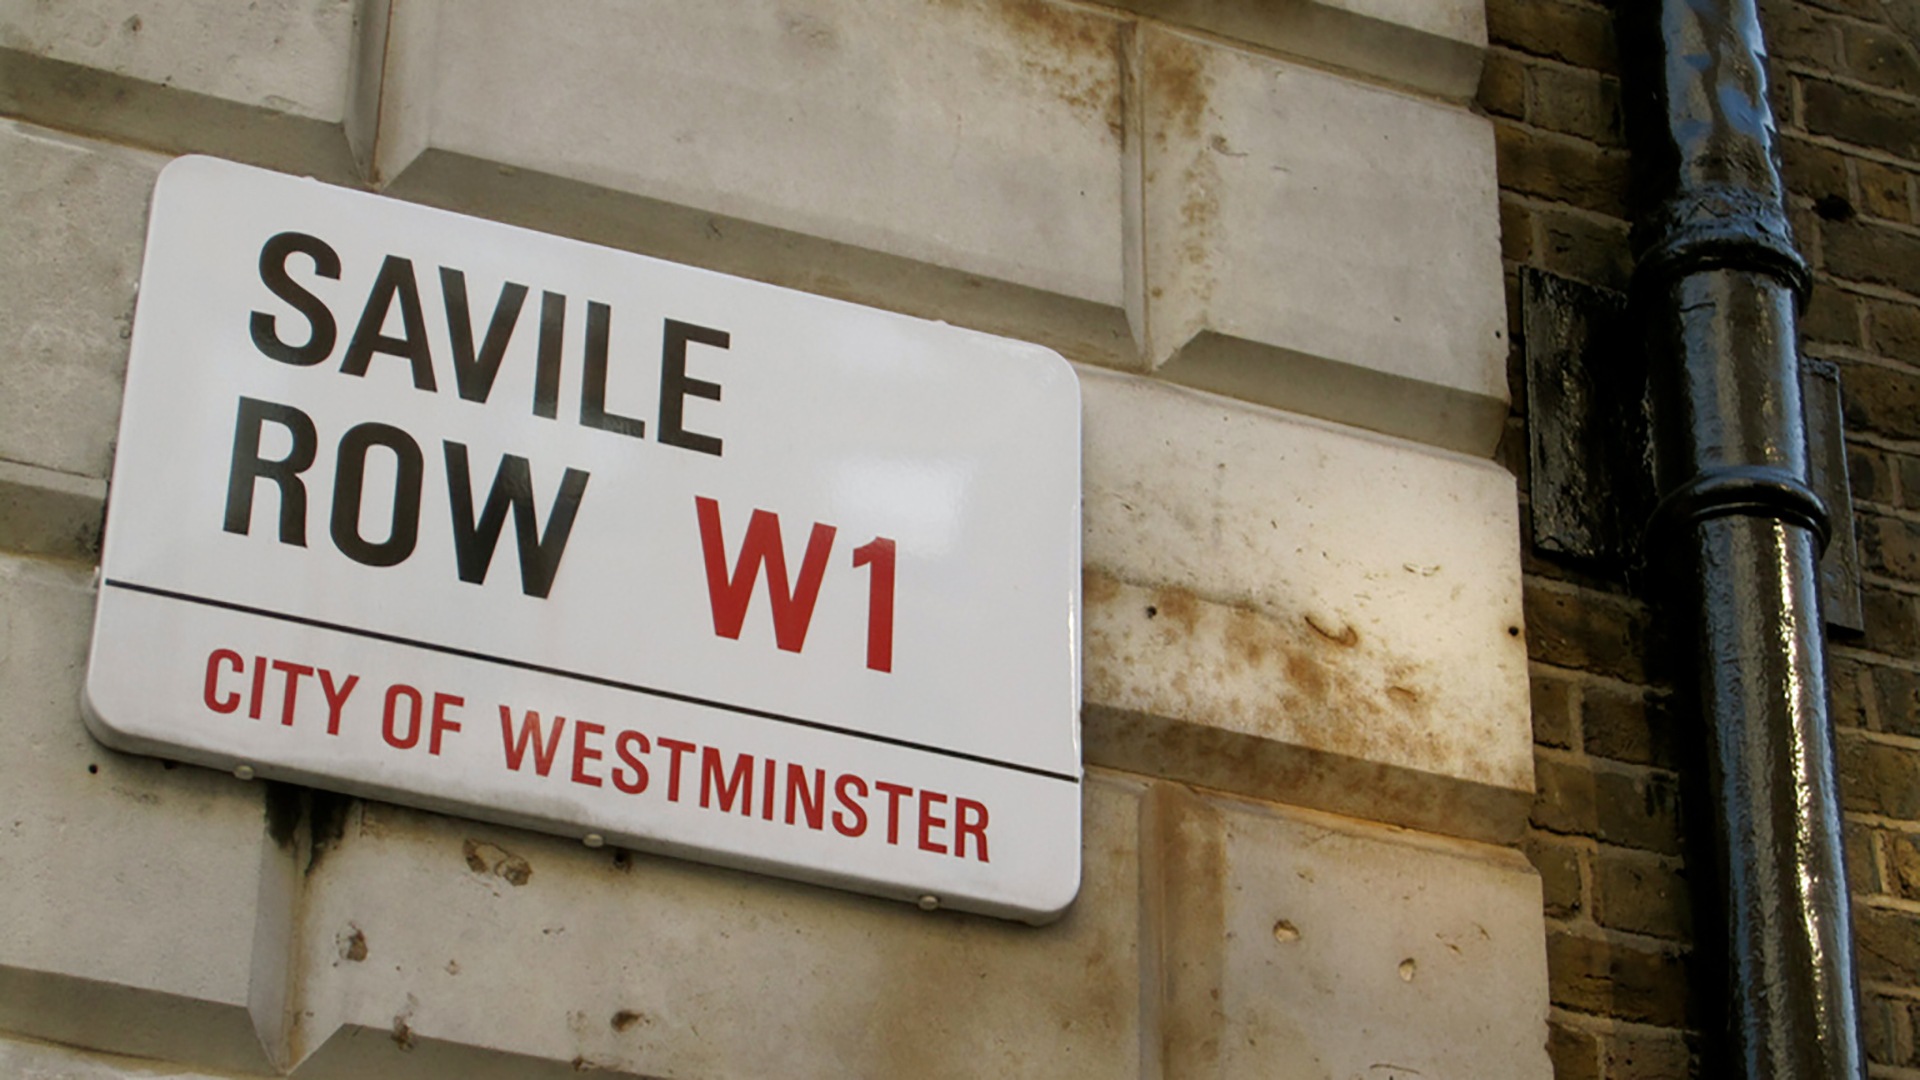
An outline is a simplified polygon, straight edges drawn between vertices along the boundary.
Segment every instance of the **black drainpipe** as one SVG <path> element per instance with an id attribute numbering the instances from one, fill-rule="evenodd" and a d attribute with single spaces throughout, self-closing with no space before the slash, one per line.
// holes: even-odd
<path id="1" fill-rule="evenodd" d="M 1726 1072 L 1747 1080 L 1855 1080 L 1863 1076 L 1849 906 L 1832 742 L 1816 564 L 1828 532 L 1828 510 L 1809 485 L 1808 448 L 1797 361 L 1796 311 L 1809 286 L 1808 270 L 1790 240 L 1768 99 L 1762 38 L 1753 0 L 1644 0 L 1623 5 L 1623 38 L 1645 112 L 1633 117 L 1634 152 L 1654 208 L 1639 225 L 1634 300 L 1648 348 L 1658 502 L 1646 534 L 1649 563 L 1667 582 L 1677 641 L 1693 644 L 1720 884 L 1724 887 Z"/>

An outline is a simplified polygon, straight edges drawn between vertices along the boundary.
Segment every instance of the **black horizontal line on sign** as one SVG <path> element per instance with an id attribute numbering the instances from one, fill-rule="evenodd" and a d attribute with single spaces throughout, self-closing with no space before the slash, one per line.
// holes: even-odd
<path id="1" fill-rule="evenodd" d="M 835 734 L 1078 784 L 1079 778 L 1072 775 L 874 733 L 860 731 L 813 720 L 525 661 L 338 623 L 114 579 L 104 579 L 105 585 L 133 592 L 271 619 L 498 665 Z"/>

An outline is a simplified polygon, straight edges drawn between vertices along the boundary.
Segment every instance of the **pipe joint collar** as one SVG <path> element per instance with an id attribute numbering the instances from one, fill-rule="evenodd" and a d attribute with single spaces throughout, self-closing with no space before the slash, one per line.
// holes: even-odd
<path id="1" fill-rule="evenodd" d="M 1716 184 L 1671 198 L 1648 225 L 1655 239 L 1637 262 L 1636 285 L 1649 286 L 1674 280 L 1691 273 L 1711 269 L 1732 269 L 1770 274 L 1790 286 L 1803 304 L 1811 288 L 1811 275 L 1806 263 L 1793 244 L 1789 222 L 1779 200 L 1748 189 Z"/>
<path id="2" fill-rule="evenodd" d="M 1823 499 L 1803 480 L 1782 468 L 1750 465 L 1720 467 L 1701 473 L 1663 497 L 1651 514 L 1645 531 L 1650 542 L 1713 518 L 1736 515 L 1770 518 L 1812 531 L 1820 551 L 1825 551 L 1831 532 L 1829 511 Z"/>

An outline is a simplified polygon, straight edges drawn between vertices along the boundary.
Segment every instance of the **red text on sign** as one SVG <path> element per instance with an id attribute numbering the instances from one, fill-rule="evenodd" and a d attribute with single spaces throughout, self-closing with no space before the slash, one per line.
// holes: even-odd
<path id="1" fill-rule="evenodd" d="M 250 688 L 246 697 L 249 719 L 261 719 L 267 700 L 266 695 L 270 673 L 282 676 L 282 692 L 280 696 L 280 723 L 286 726 L 294 725 L 301 679 L 317 675 L 328 713 L 327 728 L 328 735 L 338 735 L 343 707 L 359 681 L 359 676 L 350 674 L 338 680 L 331 670 L 310 665 L 256 656 L 251 658 L 252 676 L 244 684 Z M 235 713 L 242 705 L 242 693 L 227 689 L 227 675 L 244 676 L 249 665 L 247 659 L 233 649 L 217 648 L 207 656 L 203 686 L 203 703 L 213 712 L 223 714 Z"/>
<path id="2" fill-rule="evenodd" d="M 609 730 L 605 725 L 554 716 L 547 720 L 534 710 L 518 711 L 504 705 L 499 707 L 504 763 L 509 771 L 566 780 L 589 787 L 607 786 L 634 796 L 650 789 L 648 763 L 656 750 L 665 755 L 665 801 L 822 832 L 830 825 L 838 835 L 855 840 L 873 832 L 891 846 L 911 846 L 932 854 L 989 862 L 987 806 L 977 800 L 842 771 L 829 782 L 828 770 L 669 737 L 651 737 L 629 729 Z"/>

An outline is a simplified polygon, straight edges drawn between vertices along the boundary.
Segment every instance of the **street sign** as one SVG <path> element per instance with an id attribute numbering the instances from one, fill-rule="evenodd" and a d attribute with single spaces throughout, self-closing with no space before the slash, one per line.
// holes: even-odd
<path id="1" fill-rule="evenodd" d="M 1079 398 L 1072 368 L 1048 349 L 208 158 L 187 157 L 168 165 L 155 192 L 128 369 L 85 701 L 89 728 L 109 746 L 943 907 L 1044 922 L 1069 905 L 1079 880 Z"/>

